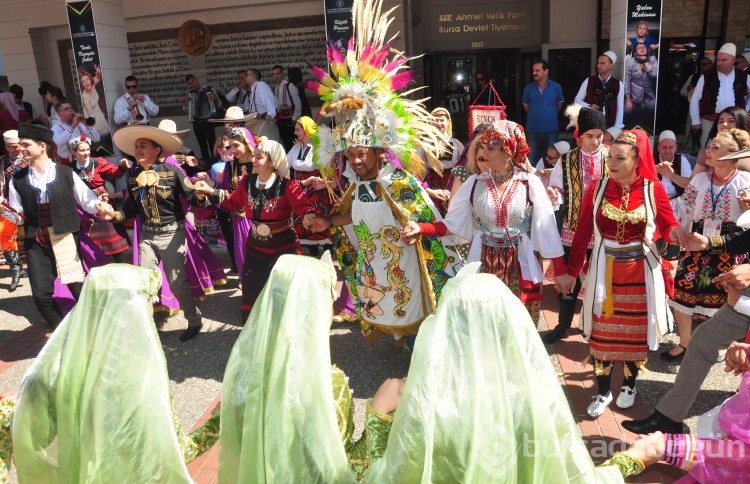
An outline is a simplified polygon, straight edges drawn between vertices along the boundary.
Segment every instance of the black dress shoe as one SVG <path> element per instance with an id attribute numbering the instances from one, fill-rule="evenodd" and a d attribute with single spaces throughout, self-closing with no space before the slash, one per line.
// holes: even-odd
<path id="1" fill-rule="evenodd" d="M 568 336 L 570 331 L 570 326 L 566 326 L 560 324 L 554 329 L 542 337 L 542 340 L 547 343 L 552 343 L 560 339 Z"/>
<path id="2" fill-rule="evenodd" d="M 180 335 L 179 340 L 182 341 L 186 341 L 191 339 L 198 335 L 202 326 L 203 325 L 198 325 L 200 326 L 190 326 Z"/>
<path id="3" fill-rule="evenodd" d="M 622 421 L 622 426 L 631 432 L 638 434 L 647 434 L 659 431 L 665 433 L 678 434 L 683 432 L 683 423 L 675 421 L 662 414 L 658 411 L 654 411 L 648 418 L 641 420 Z"/>
<path id="4" fill-rule="evenodd" d="M 686 352 L 686 348 L 680 344 L 676 345 L 683 350 L 680 353 L 676 354 L 669 353 L 671 349 L 675 348 L 674 346 L 668 350 L 661 352 L 659 355 L 662 360 L 669 361 L 681 360 Z"/>

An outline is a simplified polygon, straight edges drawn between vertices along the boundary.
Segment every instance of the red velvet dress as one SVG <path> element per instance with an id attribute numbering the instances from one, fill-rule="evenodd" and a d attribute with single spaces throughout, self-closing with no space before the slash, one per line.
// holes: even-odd
<path id="1" fill-rule="evenodd" d="M 611 274 L 611 283 L 607 282 L 607 298 L 611 298 L 614 311 L 608 316 L 605 309 L 598 315 L 590 303 L 585 303 L 582 312 L 582 320 L 587 317 L 591 320 L 590 343 L 591 354 L 597 361 L 614 361 L 645 362 L 648 348 L 648 325 L 657 306 L 654 301 L 659 297 L 662 303 L 658 306 L 666 308 L 665 294 L 647 294 L 647 278 L 652 274 L 644 264 L 648 256 L 659 256 L 650 252 L 653 241 L 647 235 L 647 227 L 650 216 L 644 201 L 644 180 L 640 177 L 626 190 L 616 181 L 608 179 L 601 183 L 607 183 L 602 201 L 596 205 L 595 197 L 601 184 L 591 185 L 584 196 L 579 223 L 573 240 L 568 266 L 569 274 L 576 277 L 580 274 L 592 233 L 597 229 L 594 252 L 602 245 L 606 259 L 593 254 L 587 280 L 587 301 L 590 296 L 594 301 L 597 282 L 601 284 L 600 264 L 612 263 L 611 270 L 607 268 L 607 279 Z M 653 211 L 653 220 L 659 233 L 668 234 L 677 225 L 667 196 L 660 182 L 649 182 L 653 187 L 653 200 L 646 200 Z M 645 196 L 650 196 L 651 191 L 647 191 Z"/>

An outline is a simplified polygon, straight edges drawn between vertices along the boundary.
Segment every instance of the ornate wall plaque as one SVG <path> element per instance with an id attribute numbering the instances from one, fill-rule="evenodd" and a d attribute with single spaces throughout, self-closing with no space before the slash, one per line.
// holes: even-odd
<path id="1" fill-rule="evenodd" d="M 188 20 L 182 24 L 178 32 L 178 40 L 182 51 L 189 55 L 197 56 L 205 53 L 209 48 L 211 44 L 211 34 L 207 25 L 198 20 Z"/>

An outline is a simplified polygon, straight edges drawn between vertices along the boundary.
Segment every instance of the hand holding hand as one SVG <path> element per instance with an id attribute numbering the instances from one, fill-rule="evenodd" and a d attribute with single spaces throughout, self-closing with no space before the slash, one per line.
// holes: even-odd
<path id="1" fill-rule="evenodd" d="M 317 216 L 319 217 L 314 217 L 310 219 L 307 228 L 314 232 L 323 232 L 332 226 L 330 224 L 327 218 Z"/>
<path id="2" fill-rule="evenodd" d="M 371 405 L 376 411 L 384 414 L 388 414 L 396 410 L 403 392 L 403 388 L 406 382 L 406 378 L 390 378 L 383 382 L 372 399 Z"/>
<path id="3" fill-rule="evenodd" d="M 551 203 L 555 206 L 558 202 L 558 199 L 559 195 L 556 189 L 552 187 L 548 187 L 547 186 L 546 191 Z"/>
<path id="4" fill-rule="evenodd" d="M 750 349 L 750 345 L 743 343 L 733 342 L 727 350 L 725 360 L 725 366 L 724 370 L 727 374 L 733 372 L 735 376 L 743 374 L 749 370 L 750 370 L 750 360 L 748 360 L 747 355 L 748 349 Z"/>
<path id="5" fill-rule="evenodd" d="M 305 187 L 312 187 L 313 191 L 318 191 L 326 188 L 325 180 L 320 177 L 315 176 L 311 176 L 305 180 Z"/>
<path id="6" fill-rule="evenodd" d="M 316 214 L 314 212 L 310 212 L 306 214 L 305 214 L 302 220 L 302 224 L 304 228 L 309 229 L 310 229 L 311 226 L 313 221 L 317 218 Z"/>
<path id="7" fill-rule="evenodd" d="M 709 239 L 701 234 L 693 232 L 694 233 L 686 233 L 684 241 L 681 244 L 686 250 L 691 251 L 700 251 L 708 249 L 708 245 Z"/>
<path id="8" fill-rule="evenodd" d="M 442 189 L 438 190 L 433 190 L 431 194 L 432 197 L 442 202 L 448 202 L 450 198 L 450 191 Z"/>
<path id="9" fill-rule="evenodd" d="M 206 183 L 205 178 L 200 180 L 196 181 L 193 185 L 194 190 L 201 195 L 213 195 L 214 189 Z"/>
<path id="10" fill-rule="evenodd" d="M 722 285 L 726 290 L 727 286 L 731 286 L 736 290 L 741 292 L 744 288 L 750 287 L 750 264 L 740 264 L 729 271 L 718 276 L 712 280 L 713 283 Z"/>
<path id="11" fill-rule="evenodd" d="M 625 451 L 625 454 L 638 459 L 647 467 L 656 463 L 661 459 L 664 454 L 664 435 L 658 431 L 647 435 L 640 435 L 636 441 Z"/>
<path id="12" fill-rule="evenodd" d="M 417 236 L 421 233 L 421 229 L 418 224 L 414 221 L 410 220 L 402 229 L 401 234 L 403 241 L 408 244 L 412 245 L 416 242 Z"/>
<path id="13" fill-rule="evenodd" d="M 724 284 L 723 287 L 727 293 L 727 305 L 732 308 L 736 305 L 742 293 L 740 289 L 733 285 L 729 284 Z"/>
<path id="14" fill-rule="evenodd" d="M 599 105 L 595 104 L 590 104 L 588 107 L 593 110 L 599 110 L 601 109 Z"/>
<path id="15" fill-rule="evenodd" d="M 113 220 L 115 216 L 115 212 L 113 208 L 108 202 L 100 201 L 97 205 L 97 209 L 98 211 L 96 215 L 98 218 L 103 219 L 109 221 Z"/>
<path id="16" fill-rule="evenodd" d="M 576 279 L 568 274 L 564 274 L 559 276 L 555 276 L 555 289 L 560 293 L 564 295 L 571 293 L 575 287 Z"/>
<path id="17" fill-rule="evenodd" d="M 685 228 L 681 226 L 676 226 L 671 229 L 669 236 L 672 242 L 677 245 L 684 245 L 686 241 L 688 234 Z"/>

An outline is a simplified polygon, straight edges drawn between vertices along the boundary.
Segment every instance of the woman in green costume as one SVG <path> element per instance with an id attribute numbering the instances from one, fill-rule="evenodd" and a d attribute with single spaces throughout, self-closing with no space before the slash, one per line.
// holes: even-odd
<path id="1" fill-rule="evenodd" d="M 165 356 L 152 318 L 150 297 L 158 293 L 161 278 L 158 271 L 122 264 L 110 264 L 92 270 L 85 283 L 78 303 L 52 335 L 23 379 L 12 419 L 12 432 L 14 459 L 20 482 L 45 482 L 76 483 L 145 482 L 174 483 L 192 482 L 185 464 L 216 442 L 217 429 L 205 425 L 196 437 L 201 446 L 182 433 L 175 419 L 170 394 Z"/>
<path id="2" fill-rule="evenodd" d="M 223 380 L 219 461 L 219 483 L 310 483 L 314 482 L 337 483 L 355 482 L 370 461 L 382 455 L 392 418 L 385 413 L 395 409 L 377 395 L 368 404 L 363 437 L 356 443 L 352 441 L 353 424 L 351 391 L 341 370 L 331 366 L 329 332 L 336 275 L 329 254 L 322 260 L 294 255 L 284 255 L 278 260 L 231 353 Z"/>
<path id="3" fill-rule="evenodd" d="M 580 434 L 547 353 L 524 306 L 498 278 L 490 274 L 458 275 L 447 283 L 436 312 L 425 320 L 416 341 L 408 378 L 396 411 L 383 457 L 373 460 L 365 474 L 364 483 L 405 482 L 528 483 L 569 482 L 573 483 L 622 482 L 625 476 L 643 471 L 643 464 L 637 458 L 640 447 L 617 455 L 598 468 L 593 463 Z"/>

